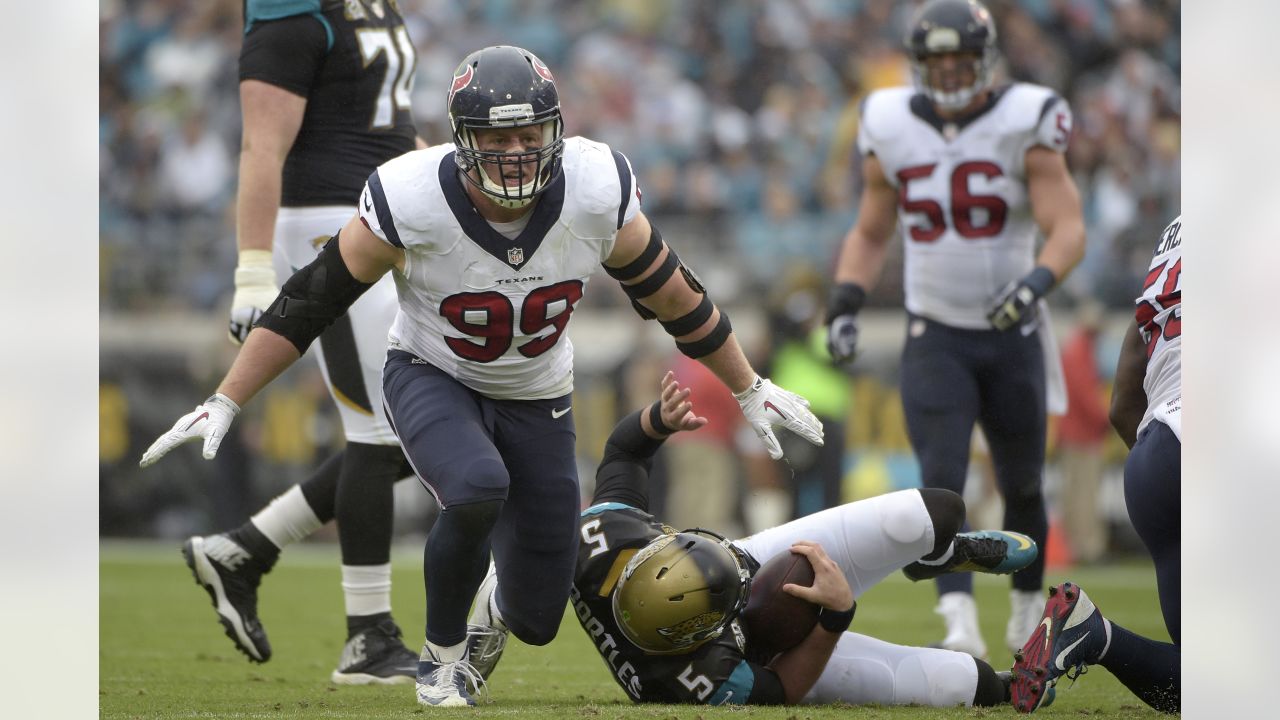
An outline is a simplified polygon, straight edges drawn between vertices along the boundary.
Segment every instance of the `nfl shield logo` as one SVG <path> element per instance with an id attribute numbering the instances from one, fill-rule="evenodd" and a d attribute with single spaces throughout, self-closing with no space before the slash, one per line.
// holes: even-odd
<path id="1" fill-rule="evenodd" d="M 517 247 L 508 249 L 507 254 L 509 264 L 516 266 L 522 264 L 524 261 L 524 254 L 522 248 Z"/>

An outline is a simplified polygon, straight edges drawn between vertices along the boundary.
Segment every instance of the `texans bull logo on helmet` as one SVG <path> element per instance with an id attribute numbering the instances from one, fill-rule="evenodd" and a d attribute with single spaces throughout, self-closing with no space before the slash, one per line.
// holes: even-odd
<path id="1" fill-rule="evenodd" d="M 454 76 L 452 82 L 448 97 L 450 102 L 458 91 L 466 87 L 470 83 L 474 76 L 474 67 L 469 64 L 465 64 L 459 73 Z"/>

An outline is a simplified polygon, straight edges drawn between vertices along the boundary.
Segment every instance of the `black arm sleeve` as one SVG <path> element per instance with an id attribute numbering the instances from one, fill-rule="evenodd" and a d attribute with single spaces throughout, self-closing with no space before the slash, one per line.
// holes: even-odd
<path id="1" fill-rule="evenodd" d="M 239 80 L 259 80 L 282 88 L 300 96 L 307 97 L 316 75 L 328 52 L 328 36 L 325 28 L 317 18 L 310 15 L 301 15 L 275 20 L 255 22 L 244 39 L 239 58 Z"/>
<path id="2" fill-rule="evenodd" d="M 754 675 L 754 682 L 747 703 L 753 705 L 781 705 L 786 703 L 786 694 L 780 678 L 774 671 L 764 666 L 753 663 L 748 663 Z"/>
<path id="3" fill-rule="evenodd" d="M 665 441 L 650 438 L 642 429 L 640 416 L 643 411 L 635 411 L 623 418 L 617 425 L 607 441 L 603 458 L 596 474 L 596 488 L 592 504 L 614 501 L 619 502 L 648 512 L 648 482 L 653 456 Z"/>

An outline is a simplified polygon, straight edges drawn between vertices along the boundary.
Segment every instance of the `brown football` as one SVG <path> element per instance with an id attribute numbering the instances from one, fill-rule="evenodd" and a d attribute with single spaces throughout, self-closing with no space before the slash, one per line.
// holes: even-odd
<path id="1" fill-rule="evenodd" d="M 743 621 L 750 649 L 771 656 L 796 646 L 807 636 L 816 624 L 820 607 L 808 601 L 784 592 L 782 586 L 788 583 L 811 587 L 815 576 L 812 566 L 806 557 L 788 550 L 778 554 L 764 563 L 753 578 L 749 600 L 743 612 Z"/>

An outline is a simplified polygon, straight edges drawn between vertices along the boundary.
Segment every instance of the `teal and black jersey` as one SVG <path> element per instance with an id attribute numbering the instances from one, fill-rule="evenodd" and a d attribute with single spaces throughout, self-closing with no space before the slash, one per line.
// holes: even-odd
<path id="1" fill-rule="evenodd" d="M 239 80 L 260 80 L 308 99 L 303 122 L 283 168 L 282 207 L 354 205 L 369 174 L 376 166 L 415 148 L 415 130 L 409 108 L 416 61 L 415 51 L 395 0 L 245 0 L 245 35 L 239 59 Z"/>
<path id="2" fill-rule="evenodd" d="M 623 690 L 635 702 L 722 704 L 774 704 L 784 702 L 782 687 L 775 673 L 747 659 L 746 641 L 737 620 L 719 637 L 684 655 L 648 655 L 630 643 L 620 630 L 612 614 L 611 594 L 625 565 L 638 550 L 660 534 L 676 532 L 640 509 L 617 502 L 605 501 L 597 494 L 597 503 L 581 513 L 579 552 L 570 600 L 578 620 Z"/>

